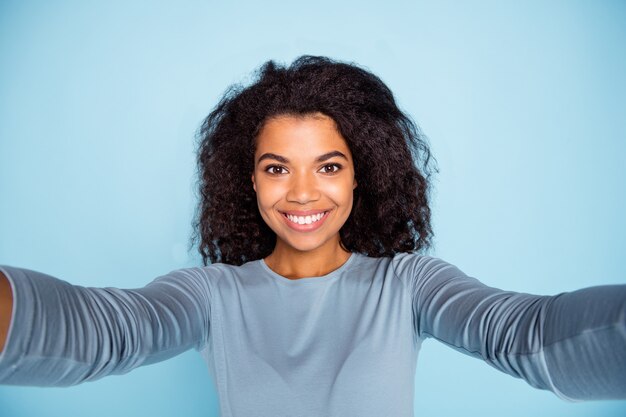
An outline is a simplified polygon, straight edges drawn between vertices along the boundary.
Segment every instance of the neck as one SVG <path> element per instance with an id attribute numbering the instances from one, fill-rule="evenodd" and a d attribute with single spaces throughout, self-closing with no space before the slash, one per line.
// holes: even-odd
<path id="1" fill-rule="evenodd" d="M 324 276 L 342 266 L 349 258 L 352 253 L 342 248 L 338 240 L 336 244 L 330 245 L 310 251 L 299 251 L 293 248 L 277 242 L 275 249 L 264 261 L 270 269 L 286 278 L 293 279 Z"/>

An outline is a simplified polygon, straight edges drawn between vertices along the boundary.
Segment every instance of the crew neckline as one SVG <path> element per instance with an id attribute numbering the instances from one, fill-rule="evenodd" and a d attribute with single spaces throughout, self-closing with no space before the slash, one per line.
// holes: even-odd
<path id="1" fill-rule="evenodd" d="M 352 252 L 349 257 L 341 266 L 325 275 L 321 276 L 314 276 L 295 279 L 291 279 L 281 275 L 272 270 L 265 262 L 263 258 L 259 260 L 261 267 L 271 276 L 281 282 L 291 285 L 297 285 L 306 283 L 325 282 L 333 279 L 338 276 L 350 266 L 359 255 L 358 253 Z"/>

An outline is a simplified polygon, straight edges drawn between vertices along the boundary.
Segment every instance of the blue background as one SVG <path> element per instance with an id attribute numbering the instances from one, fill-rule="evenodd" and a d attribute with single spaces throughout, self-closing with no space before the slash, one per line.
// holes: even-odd
<path id="1" fill-rule="evenodd" d="M 229 84 L 249 80 L 251 71 L 270 58 L 288 62 L 302 54 L 318 54 L 360 63 L 379 75 L 393 90 L 401 107 L 414 117 L 430 140 L 441 170 L 436 179 L 433 202 L 436 242 L 431 254 L 445 259 L 488 284 L 512 290 L 551 294 L 597 284 L 624 283 L 626 144 L 626 3 L 619 1 L 436 2 L 408 1 L 375 2 L 324 0 L 314 2 L 196 1 L 161 2 L 1 1 L 0 9 L 0 262 L 40 270 L 80 285 L 137 287 L 170 270 L 199 264 L 198 256 L 187 248 L 195 202 L 194 133 Z M 0 415 L 49 417 L 96 416 L 217 416 L 217 396 L 201 356 L 192 351 L 166 362 L 70 388 L 0 387 Z M 426 341 L 418 362 L 416 382 L 416 416 L 551 416 L 626 416 L 626 400 L 570 404 L 433 341 Z"/>

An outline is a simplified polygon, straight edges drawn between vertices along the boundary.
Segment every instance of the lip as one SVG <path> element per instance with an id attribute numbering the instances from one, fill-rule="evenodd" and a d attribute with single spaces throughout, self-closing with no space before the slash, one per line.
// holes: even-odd
<path id="1" fill-rule="evenodd" d="M 324 209 L 320 210 L 310 210 L 300 211 L 294 210 L 284 211 L 280 210 L 278 211 L 284 214 L 288 214 L 292 215 L 301 216 L 313 215 L 321 213 L 330 211 L 330 209 Z"/>
<path id="2" fill-rule="evenodd" d="M 282 217 L 286 225 L 290 228 L 297 231 L 302 232 L 310 232 L 316 230 L 322 226 L 322 225 L 329 216 L 329 215 L 332 210 L 310 210 L 306 211 L 280 211 Z M 301 216 L 313 215 L 316 214 L 323 213 L 326 212 L 326 213 L 319 221 L 309 224 L 302 224 L 302 225 L 294 223 L 287 218 L 286 214 Z"/>

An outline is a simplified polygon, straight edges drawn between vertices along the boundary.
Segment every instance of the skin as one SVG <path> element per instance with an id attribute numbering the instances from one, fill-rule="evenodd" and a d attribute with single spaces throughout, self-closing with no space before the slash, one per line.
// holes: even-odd
<path id="1" fill-rule="evenodd" d="M 13 302 L 12 297 L 12 293 L 9 281 L 1 271 L 0 274 L 0 352 L 3 351 L 10 324 L 12 312 L 12 306 Z"/>
<path id="2" fill-rule="evenodd" d="M 277 243 L 272 253 L 264 260 L 273 271 L 289 279 L 323 276 L 340 267 L 350 257 L 350 252 L 341 247 L 339 231 L 349 217 L 353 203 L 353 191 L 357 184 L 354 174 L 354 165 L 351 152 L 345 140 L 338 131 L 333 120 L 322 114 L 304 116 L 279 116 L 267 120 L 256 139 L 255 164 L 252 180 L 260 213 L 267 225 L 276 233 Z M 283 213 L 287 211 L 309 211 L 328 211 L 327 216 L 317 229 L 310 231 L 301 231 L 291 228 Z"/>

